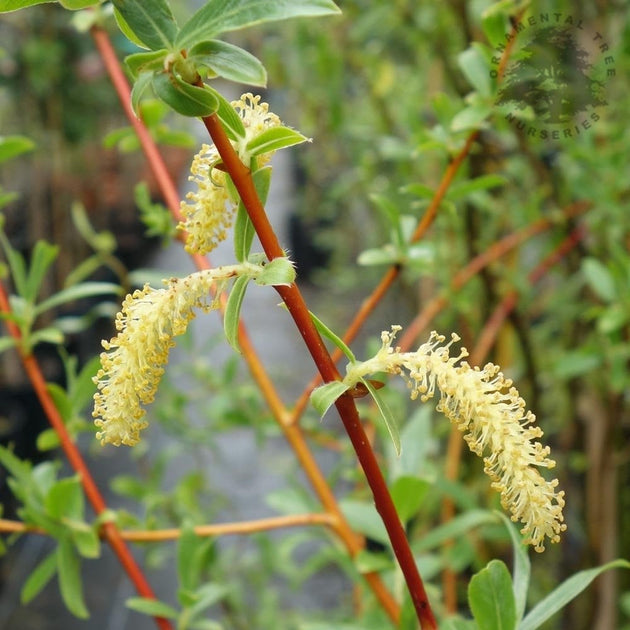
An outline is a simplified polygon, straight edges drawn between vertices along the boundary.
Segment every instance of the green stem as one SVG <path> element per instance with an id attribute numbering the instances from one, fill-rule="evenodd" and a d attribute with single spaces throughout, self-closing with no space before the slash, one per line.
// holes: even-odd
<path id="1" fill-rule="evenodd" d="M 432 630 L 437 626 L 424 586 L 406 536 L 385 481 L 360 419 L 355 403 L 351 396 L 343 394 L 335 404 L 373 494 L 376 507 L 381 516 L 411 595 L 422 630 Z M 284 254 L 256 191 L 249 167 L 243 164 L 230 142 L 217 116 L 213 115 L 202 119 L 241 198 L 253 224 L 266 255 L 271 260 Z M 341 379 L 340 375 L 311 318 L 305 302 L 297 285 L 275 287 L 291 314 L 325 383 Z"/>

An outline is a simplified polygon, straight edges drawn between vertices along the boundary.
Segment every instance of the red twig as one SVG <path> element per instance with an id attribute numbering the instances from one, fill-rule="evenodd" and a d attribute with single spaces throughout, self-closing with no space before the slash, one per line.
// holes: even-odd
<path id="1" fill-rule="evenodd" d="M 335 403 L 345 428 L 354 448 L 374 497 L 375 504 L 383 520 L 395 553 L 408 586 L 422 630 L 436 629 L 437 625 L 403 527 L 398 516 L 377 461 L 363 428 L 353 399 L 348 395 L 343 395 Z M 256 191 L 250 171 L 242 162 L 231 144 L 216 114 L 203 119 L 207 129 L 237 190 L 255 228 L 265 253 L 270 260 L 284 255 Z M 338 371 L 311 319 L 308 309 L 297 286 L 293 284 L 287 287 L 276 287 L 295 322 L 325 383 L 341 379 Z"/>
<path id="2" fill-rule="evenodd" d="M 34 355 L 19 352 L 24 367 L 47 418 L 59 437 L 62 448 L 71 466 L 78 474 L 88 500 L 97 514 L 103 513 L 107 506 L 82 456 L 67 431 L 63 420 L 48 391 L 45 379 Z M 102 525 L 102 534 L 112 548 L 122 566 L 141 596 L 155 600 L 155 596 L 142 571 L 135 561 L 130 551 L 113 522 L 109 521 Z M 11 308 L 4 286 L 0 283 L 0 313 L 11 314 Z M 5 323 L 10 334 L 18 343 L 20 348 L 21 335 L 19 327 L 8 318 Z M 155 617 L 156 624 L 162 630 L 172 630 L 172 626 L 166 618 Z"/>

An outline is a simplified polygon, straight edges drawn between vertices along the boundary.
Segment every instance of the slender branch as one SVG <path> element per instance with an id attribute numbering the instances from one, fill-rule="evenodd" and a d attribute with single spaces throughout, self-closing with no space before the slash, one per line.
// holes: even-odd
<path id="1" fill-rule="evenodd" d="M 451 293 L 459 290 L 483 268 L 526 240 L 551 227 L 557 222 L 553 219 L 545 217 L 534 222 L 528 226 L 507 236 L 496 242 L 483 252 L 472 260 L 454 276 L 447 290 L 433 299 L 424 308 L 406 329 L 398 344 L 403 349 L 407 349 L 412 346 L 419 335 L 442 309 L 448 305 Z M 588 210 L 592 204 L 586 201 L 581 201 L 570 204 L 563 211 L 564 218 L 569 218 L 577 216 Z"/>
<path id="2" fill-rule="evenodd" d="M 68 433 L 63 420 L 48 391 L 46 382 L 36 358 L 33 354 L 26 354 L 20 349 L 22 336 L 18 326 L 8 318 L 5 323 L 10 334 L 16 340 L 23 365 L 47 418 L 59 437 L 62 448 L 70 464 L 79 476 L 87 498 L 97 514 L 103 513 L 106 509 L 106 503 L 95 482 L 85 461 Z M 129 549 L 121 537 L 119 531 L 113 522 L 109 521 L 102 525 L 102 535 L 112 548 L 118 559 L 140 595 L 146 598 L 155 599 L 154 594 L 142 571 L 135 561 Z M 0 282 L 0 312 L 11 315 L 11 307 L 4 287 Z M 163 630 L 173 630 L 170 623 L 166 618 L 155 617 L 156 625 Z"/>
<path id="3" fill-rule="evenodd" d="M 273 415 L 294 452 L 309 481 L 325 510 L 334 517 L 334 529 L 346 547 L 350 556 L 355 557 L 363 548 L 363 540 L 352 529 L 342 513 L 335 497 L 298 426 L 291 426 L 289 413 L 282 401 L 258 356 L 244 325 L 239 323 L 239 343 L 249 369 Z M 130 105 L 130 87 L 121 69 L 120 64 L 106 32 L 95 25 L 91 31 L 110 78 L 114 85 L 125 114 L 137 133 L 140 143 L 168 207 L 175 220 L 181 221 L 178 193 L 159 151 L 143 122 L 136 117 Z M 393 622 L 398 623 L 400 612 L 398 605 L 375 571 L 362 575 Z M 193 261 L 198 269 L 210 268 L 208 258 L 198 255 L 192 255 Z M 186 240 L 183 231 L 179 236 L 180 241 Z M 224 296 L 221 305 L 225 306 Z"/>
<path id="4" fill-rule="evenodd" d="M 422 630 L 437 627 L 417 566 L 401 523 L 372 449 L 366 436 L 353 399 L 348 395 L 342 395 L 335 404 L 371 488 L 377 509 L 382 518 L 411 595 Z M 202 119 L 214 143 L 247 211 L 267 257 L 271 260 L 284 254 L 256 191 L 250 170 L 243 164 L 231 144 L 216 114 Z M 319 334 L 314 325 L 305 302 L 297 285 L 275 287 L 287 307 L 321 375 L 325 382 L 341 380 L 338 371 Z"/>
<path id="5" fill-rule="evenodd" d="M 439 208 L 456 174 L 468 155 L 480 131 L 474 130 L 467 138 L 462 148 L 449 164 L 422 218 L 411 237 L 411 243 L 417 242 L 424 236 L 436 217 Z M 351 344 L 369 316 L 380 302 L 399 275 L 402 268 L 398 265 L 393 265 L 386 273 L 372 293 L 362 304 L 342 338 L 346 344 Z M 313 390 L 321 381 L 320 375 L 316 374 L 306 387 L 295 404 L 292 415 L 291 421 L 297 423 L 307 407 L 310 395 Z M 499 83 L 503 78 L 509 57 L 515 41 L 513 36 L 508 42 L 501 56 L 497 71 Z M 332 355 L 333 360 L 336 364 L 344 354 L 337 348 Z M 522 9 L 516 16 L 515 25 L 526 11 Z M 517 27 L 513 26 L 512 35 Z"/>
<path id="6" fill-rule="evenodd" d="M 246 521 L 206 525 L 194 527 L 195 534 L 200 537 L 215 537 L 229 535 L 241 535 L 283 528 L 313 525 L 322 525 L 329 526 L 334 530 L 336 523 L 334 515 L 327 513 L 308 513 L 302 514 L 275 517 Z M 122 539 L 129 542 L 161 542 L 178 539 L 182 535 L 182 530 L 178 528 L 156 530 L 120 530 L 119 534 Z M 0 533 L 31 533 L 43 535 L 49 535 L 47 531 L 41 528 L 32 526 L 20 521 L 0 519 Z M 104 537 L 102 531 L 100 537 Z"/>

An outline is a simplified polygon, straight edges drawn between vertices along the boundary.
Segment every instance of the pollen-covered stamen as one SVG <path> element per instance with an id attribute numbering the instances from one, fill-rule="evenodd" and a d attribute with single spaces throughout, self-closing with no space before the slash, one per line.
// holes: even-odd
<path id="1" fill-rule="evenodd" d="M 454 334 L 446 345 L 444 336 L 432 332 L 428 341 L 415 352 L 403 353 L 392 345 L 400 326 L 392 326 L 391 332 L 381 333 L 383 345 L 375 357 L 364 362 L 348 365 L 345 382 L 352 387 L 361 377 L 377 372 L 401 373 L 410 387 L 412 400 L 419 396 L 423 402 L 440 393 L 437 410 L 443 413 L 462 431 L 471 451 L 484 458 L 484 470 L 492 480 L 492 487 L 501 493 L 501 504 L 512 513 L 513 520 L 522 522 L 526 542 L 534 545 L 537 551 L 543 551 L 545 537 L 556 543 L 566 527 L 563 522 L 564 493 L 556 491 L 558 480 L 547 481 L 540 475 L 539 468 L 554 468 L 555 462 L 548 457 L 551 450 L 535 441 L 543 435 L 541 428 L 532 425 L 536 417 L 525 409 L 525 403 L 516 390 L 496 365 L 488 364 L 482 369 L 472 367 L 462 360 L 468 354 L 464 348 L 456 357 L 449 357 L 450 346 L 460 338 Z"/>
<path id="2" fill-rule="evenodd" d="M 101 368 L 94 379 L 97 389 L 93 414 L 96 426 L 100 429 L 96 436 L 103 443 L 134 445 L 139 441 L 140 431 L 147 426 L 142 405 L 152 403 L 171 349 L 175 345 L 173 337 L 184 333 L 189 323 L 195 316 L 194 309 L 210 310 L 218 307 L 218 298 L 229 279 L 244 274 L 254 279 L 265 271 L 262 266 L 244 263 L 194 273 L 185 278 L 166 281 L 167 288 L 155 289 L 147 286 L 126 297 L 116 318 L 117 336 L 102 343 L 105 352 L 101 353 Z M 209 293 L 213 286 L 217 297 L 213 298 Z"/>
<path id="3" fill-rule="evenodd" d="M 230 199 L 227 187 L 227 174 L 216 166 L 222 161 L 215 147 L 204 144 L 193 160 L 189 180 L 195 184 L 196 189 L 188 193 L 185 200 L 181 202 L 180 207 L 184 220 L 179 223 L 178 228 L 187 232 L 185 248 L 188 252 L 206 255 L 227 237 L 227 231 L 232 225 L 238 200 Z M 247 145 L 264 131 L 269 128 L 281 125 L 279 117 L 269 110 L 268 103 L 260 102 L 261 97 L 246 93 L 238 101 L 233 101 L 232 105 L 241 118 L 245 129 L 245 137 L 231 143 L 245 164 L 250 165 L 250 159 L 246 150 Z M 258 169 L 268 163 L 273 151 L 256 156 Z"/>

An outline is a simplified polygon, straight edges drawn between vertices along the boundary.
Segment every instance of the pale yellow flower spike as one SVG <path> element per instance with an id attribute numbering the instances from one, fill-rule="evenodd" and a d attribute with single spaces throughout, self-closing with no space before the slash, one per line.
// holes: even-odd
<path id="1" fill-rule="evenodd" d="M 534 440 L 544 435 L 540 428 L 531 426 L 536 417 L 529 411 L 525 412 L 525 404 L 510 380 L 505 378 L 496 365 L 488 364 L 481 370 L 459 361 L 469 353 L 463 348 L 457 357 L 449 357 L 449 346 L 460 338 L 454 333 L 450 342 L 444 345 L 445 338 L 435 332 L 431 333 L 430 339 L 415 352 L 402 353 L 391 345 L 401 326 L 392 326 L 391 332 L 382 332 L 382 347 L 374 358 L 362 363 L 349 364 L 344 382 L 353 387 L 364 375 L 380 372 L 387 372 L 402 375 L 410 386 L 412 399 L 419 397 L 424 401 L 432 398 L 437 388 L 440 398 L 437 409 L 444 414 L 465 434 L 464 438 L 473 452 L 484 457 L 484 470 L 493 481 L 492 487 L 501 493 L 501 505 L 512 513 L 512 521 L 520 521 L 523 525 L 521 530 L 527 544 L 532 544 L 538 552 L 544 551 L 545 538 L 557 543 L 566 526 L 563 522 L 564 492 L 556 492 L 558 480 L 546 481 L 537 468 L 554 468 L 555 462 L 548 458 L 550 450 Z"/>
<path id="2" fill-rule="evenodd" d="M 193 160 L 191 167 L 191 174 L 188 179 L 196 185 L 196 190 L 187 193 L 186 198 L 179 206 L 184 220 L 179 223 L 178 228 L 187 231 L 185 248 L 189 253 L 205 255 L 211 251 L 226 238 L 228 229 L 232 226 L 236 204 L 229 196 L 226 184 L 226 173 L 214 167 L 221 160 L 216 147 L 204 144 Z M 279 117 L 270 111 L 267 103 L 260 103 L 260 97 L 247 92 L 238 100 L 231 103 L 241 118 L 245 129 L 245 137 L 233 143 L 242 160 L 248 164 L 250 159 L 246 151 L 247 144 L 267 129 L 281 124 Z M 259 168 L 267 164 L 271 158 L 273 151 L 256 157 Z"/>
<path id="3" fill-rule="evenodd" d="M 189 253 L 196 253 L 204 255 L 213 250 L 227 235 L 227 230 L 232 226 L 235 205 L 230 202 L 225 179 L 227 175 L 213 166 L 221 160 L 215 147 L 204 144 L 199 152 L 194 157 L 191 167 L 191 174 L 188 179 L 196 184 L 198 190 L 187 193 L 186 198 L 190 203 L 182 201 L 179 207 L 184 219 L 177 227 L 187 232 L 185 248 Z"/>
<path id="4" fill-rule="evenodd" d="M 147 286 L 126 297 L 116 319 L 117 335 L 109 341 L 101 342 L 106 352 L 101 353 L 101 368 L 93 380 L 97 385 L 93 415 L 100 430 L 96 435 L 102 444 L 109 443 L 118 446 L 122 444 L 133 446 L 139 441 L 139 432 L 148 425 L 144 419 L 145 411 L 140 405 L 152 402 L 167 361 L 170 348 L 174 346 L 173 337 L 185 333 L 188 324 L 194 317 L 194 309 L 210 310 L 218 307 L 218 302 L 209 295 L 212 285 L 217 289 L 217 297 L 231 277 L 246 274 L 253 278 L 262 272 L 262 267 L 246 263 L 196 272 L 185 278 L 165 281 L 168 287 L 157 290 Z"/>

